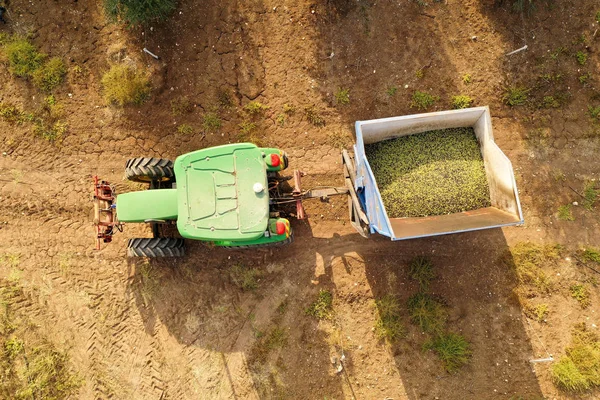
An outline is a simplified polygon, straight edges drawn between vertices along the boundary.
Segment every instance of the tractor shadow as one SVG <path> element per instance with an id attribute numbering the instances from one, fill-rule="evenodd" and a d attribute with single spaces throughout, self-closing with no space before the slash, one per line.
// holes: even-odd
<path id="1" fill-rule="evenodd" d="M 373 394 L 368 385 L 380 388 L 387 397 L 415 399 L 442 398 L 449 399 L 503 397 L 541 398 L 542 394 L 529 360 L 543 356 L 535 353 L 523 321 L 521 307 L 514 292 L 517 282 L 515 274 L 506 258 L 508 247 L 502 231 L 498 229 L 392 243 L 379 235 L 364 240 L 349 227 L 327 221 L 318 224 L 294 221 L 295 241 L 289 246 L 271 249 L 227 251 L 191 242 L 186 259 L 141 261 L 130 266 L 136 269 L 129 288 L 150 335 L 161 324 L 182 344 L 195 352 L 218 354 L 222 364 L 223 394 L 236 398 L 303 398 L 316 396 L 367 398 Z M 446 329 L 464 336 L 470 343 L 472 354 L 467 364 L 452 374 L 446 372 L 435 353 L 421 350 L 428 337 L 411 323 L 406 305 L 408 298 L 418 291 L 417 284 L 408 277 L 408 263 L 416 256 L 427 256 L 433 263 L 436 276 L 429 289 L 436 298 L 443 299 L 448 315 Z M 398 302 L 406 336 L 390 345 L 376 336 L 373 329 L 379 314 L 375 301 L 391 294 Z M 322 290 L 332 292 L 334 314 L 330 320 L 317 320 L 306 311 Z M 330 359 L 345 356 L 343 372 L 337 373 Z"/>

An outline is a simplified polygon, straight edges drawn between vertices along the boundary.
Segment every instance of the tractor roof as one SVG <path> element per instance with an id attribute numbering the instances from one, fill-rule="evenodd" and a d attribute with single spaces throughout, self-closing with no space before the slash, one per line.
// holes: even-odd
<path id="1" fill-rule="evenodd" d="M 260 237 L 267 228 L 269 213 L 269 197 L 265 162 L 261 150 L 253 144 L 241 143 L 214 147 L 196 151 L 179 156 L 175 162 L 175 172 L 178 196 L 178 214 L 177 227 L 182 237 L 199 240 L 242 240 Z M 254 189 L 263 188 L 258 192 Z"/>

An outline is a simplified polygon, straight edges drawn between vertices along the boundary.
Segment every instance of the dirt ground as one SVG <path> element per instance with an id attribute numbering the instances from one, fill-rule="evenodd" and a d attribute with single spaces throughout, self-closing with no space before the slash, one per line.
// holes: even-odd
<path id="1" fill-rule="evenodd" d="M 588 106 L 600 106 L 600 36 L 594 16 L 600 9 L 593 0 L 538 2 L 534 12 L 513 12 L 511 0 L 451 0 L 420 6 L 417 1 L 182 0 L 171 18 L 143 29 L 127 29 L 106 21 L 98 1 L 11 0 L 6 24 L 0 24 L 0 31 L 28 35 L 45 53 L 62 58 L 71 70 L 55 95 L 65 108 L 69 132 L 55 145 L 32 135 L 29 127 L 0 121 L 0 246 L 0 282 L 15 281 L 23 291 L 13 306 L 40 327 L 49 341 L 68 352 L 73 369 L 84 381 L 74 398 L 165 399 L 289 398 L 294 399 L 600 399 L 600 391 L 574 396 L 556 389 L 550 378 L 551 363 L 531 364 L 530 359 L 561 356 L 570 342 L 573 323 L 585 322 L 594 330 L 599 325 L 600 297 L 597 287 L 591 288 L 591 305 L 583 310 L 568 292 L 572 282 L 591 282 L 595 274 L 573 256 L 581 246 L 600 246 L 598 207 L 588 210 L 581 206 L 584 181 L 600 178 L 600 131 L 588 115 Z M 354 121 L 416 113 L 410 106 L 413 90 L 424 90 L 441 97 L 430 110 L 449 110 L 451 95 L 466 94 L 491 109 L 495 139 L 514 164 L 525 220 L 524 226 L 392 243 L 383 237 L 361 238 L 347 222 L 346 199 L 307 203 L 309 221 L 294 221 L 295 242 L 277 250 L 226 251 L 191 242 L 185 260 L 132 262 L 125 257 L 126 239 L 151 235 L 144 226 L 127 226 L 111 245 L 95 252 L 91 219 L 91 174 L 116 183 L 118 192 L 134 189 L 122 176 L 126 159 L 145 155 L 169 158 L 200 148 L 242 140 L 238 125 L 247 119 L 241 108 L 253 99 L 269 106 L 253 138 L 288 151 L 292 167 L 309 172 L 305 185 L 342 184 L 340 147 L 352 148 Z M 430 256 L 438 273 L 431 290 L 448 304 L 450 329 L 464 335 L 472 345 L 472 358 L 457 374 L 446 373 L 434 353 L 421 351 L 425 336 L 404 317 L 408 335 L 392 346 L 378 339 L 372 331 L 378 314 L 373 300 L 392 293 L 404 303 L 418 288 L 407 276 L 407 263 L 416 255 Z M 565 255 L 545 270 L 557 283 L 553 293 L 529 300 L 548 304 L 550 312 L 544 323 L 528 318 L 516 294 L 517 276 L 502 260 L 509 248 L 522 241 L 562 244 Z M 103 102 L 100 81 L 103 73 L 115 62 L 130 63 L 151 71 L 153 91 L 150 100 L 140 107 L 115 108 Z M 38 106 L 43 96 L 26 81 L 12 77 L 4 65 L 0 69 L 0 99 L 30 110 Z M 333 292 L 334 320 L 317 320 L 304 312 L 322 288 Z M 283 328 L 287 341 L 257 361 L 256 350 L 265 332 Z M 232 280 L 232 269 L 240 265 L 258 270 L 258 288 L 244 291 Z M 529 87 L 530 104 L 511 108 L 502 101 L 505 86 Z M 224 124 L 218 132 L 202 132 L 203 113 L 216 109 Z M 191 112 L 173 116 L 170 103 L 186 95 L 194 105 Z M 314 127 L 303 110 L 311 105 L 323 117 L 326 126 Z M 575 202 L 572 222 L 557 219 L 558 207 Z M 337 105 L 333 93 L 348 87 L 350 104 Z M 297 108 L 282 124 L 277 119 L 286 103 Z M 345 355 L 345 369 L 338 374 L 330 359 Z M 558 107 L 543 106 L 547 95 L 561 100 Z M 192 134 L 179 133 L 176 127 L 185 123 L 195 128 Z M 577 64 L 576 51 L 588 54 L 586 65 Z M 161 57 L 158 61 L 142 52 L 144 46 Z M 218 108 L 224 96 L 230 96 L 232 105 Z M 507 53 L 526 45 L 528 50 L 506 57 Z M 583 84 L 578 77 L 591 74 Z"/>

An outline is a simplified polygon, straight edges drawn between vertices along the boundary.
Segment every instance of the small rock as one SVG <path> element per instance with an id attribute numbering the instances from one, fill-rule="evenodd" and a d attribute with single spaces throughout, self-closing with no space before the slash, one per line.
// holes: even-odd
<path id="1" fill-rule="evenodd" d="M 341 363 L 337 368 L 337 373 L 341 373 L 343 370 L 343 366 Z"/>
<path id="2" fill-rule="evenodd" d="M 338 360 L 336 356 L 332 356 L 330 360 L 331 360 L 332 365 L 336 365 Z"/>
<path id="3" fill-rule="evenodd" d="M 578 202 L 576 201 L 575 200 L 572 204 L 575 206 L 578 206 Z"/>

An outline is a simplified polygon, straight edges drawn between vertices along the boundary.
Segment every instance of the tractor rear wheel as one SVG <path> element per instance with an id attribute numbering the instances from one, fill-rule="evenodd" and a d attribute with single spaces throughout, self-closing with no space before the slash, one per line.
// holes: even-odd
<path id="1" fill-rule="evenodd" d="M 133 181 L 147 183 L 154 181 L 163 182 L 170 182 L 175 181 L 174 166 L 173 161 L 166 159 L 143 157 L 130 159 L 126 162 L 125 171 L 127 179 Z"/>
<path id="2" fill-rule="evenodd" d="M 129 257 L 148 257 L 152 258 L 165 257 L 182 257 L 185 255 L 184 240 L 179 238 L 137 238 L 128 240 L 127 253 Z"/>

